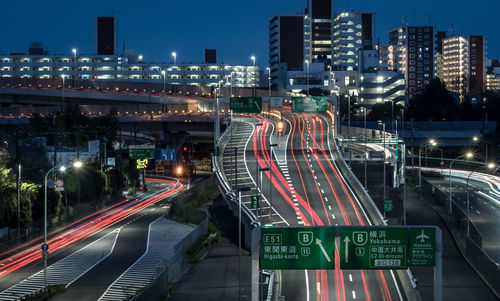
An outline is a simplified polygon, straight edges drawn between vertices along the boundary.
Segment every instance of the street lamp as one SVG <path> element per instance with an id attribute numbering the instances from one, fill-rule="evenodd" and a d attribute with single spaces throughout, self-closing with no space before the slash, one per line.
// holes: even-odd
<path id="1" fill-rule="evenodd" d="M 309 96 L 309 60 L 305 60 L 305 62 L 307 66 L 306 81 L 307 96 Z"/>
<path id="2" fill-rule="evenodd" d="M 364 113 L 364 140 L 365 158 L 365 173 L 364 178 L 365 190 L 367 190 L 367 158 L 368 154 L 367 149 L 367 130 L 366 111 L 367 111 L 366 107 L 363 107 L 361 108 Z M 351 151 L 350 149 L 349 151 Z"/>
<path id="3" fill-rule="evenodd" d="M 269 190 L 270 198 L 270 204 L 269 219 L 269 223 L 272 224 L 272 213 L 273 209 L 272 200 L 273 196 L 272 191 L 272 171 L 273 153 L 273 147 L 277 147 L 279 145 L 274 143 L 275 144 L 270 144 L 270 161 L 271 159 L 270 166 L 269 166 L 271 170 L 270 171 L 270 192 Z"/>
<path id="4" fill-rule="evenodd" d="M 241 235 L 242 237 L 241 228 L 241 213 L 242 209 L 241 202 L 241 193 L 243 192 L 247 192 L 251 190 L 250 187 L 245 186 L 247 187 L 241 187 L 237 189 L 238 191 L 238 215 L 239 219 L 238 228 L 238 235 L 239 255 L 238 265 L 239 275 L 238 281 L 239 285 L 239 300 L 241 301 L 241 296 L 242 298 L 241 291 L 241 280 L 242 276 L 241 265 L 242 250 Z"/>
<path id="5" fill-rule="evenodd" d="M 437 145 L 437 143 L 434 139 L 430 139 L 429 141 L 423 143 L 419 148 L 419 185 L 417 186 L 421 187 L 421 154 L 422 148 L 428 145 L 435 146 Z"/>
<path id="6" fill-rule="evenodd" d="M 252 73 L 254 78 L 253 81 L 254 81 L 253 86 L 253 96 L 257 96 L 255 95 L 256 93 L 256 89 L 255 91 L 256 87 L 255 88 L 256 84 L 255 79 L 256 78 L 255 74 L 256 58 L 256 57 L 252 55 L 251 58 L 251 59 L 253 63 L 253 71 Z"/>
<path id="7" fill-rule="evenodd" d="M 67 170 L 66 166 L 62 165 L 64 166 L 55 166 L 50 169 L 49 170 L 45 175 L 44 180 L 44 243 L 43 248 L 44 266 L 44 286 L 46 290 L 47 288 L 47 259 L 48 255 L 47 234 L 47 187 L 48 175 L 53 171 L 57 169 L 61 172 L 65 172 Z M 72 164 L 74 168 L 78 168 L 82 167 L 83 163 L 80 161 L 76 161 Z"/>
<path id="8" fill-rule="evenodd" d="M 271 69 L 268 67 L 266 67 L 266 69 L 268 72 L 268 83 L 269 93 L 269 97 L 271 97 Z"/>
<path id="9" fill-rule="evenodd" d="M 484 144 L 485 148 L 485 162 L 487 162 L 488 158 L 488 145 L 485 140 L 476 136 L 474 136 L 472 140 L 477 143 L 482 142 Z"/>
<path id="10" fill-rule="evenodd" d="M 260 193 L 260 197 L 261 201 L 263 199 L 263 195 L 262 191 L 263 187 L 262 181 L 263 177 L 263 172 L 270 171 L 270 168 L 268 167 L 264 167 L 266 168 L 260 168 L 260 187 L 259 189 Z M 262 207 L 261 205 L 259 209 L 260 213 L 260 218 L 259 220 L 262 224 Z M 271 191 L 271 181 L 270 184 L 269 190 Z"/>
<path id="11" fill-rule="evenodd" d="M 76 60 L 77 50 L 78 49 L 74 48 L 73 47 L 72 52 L 74 56 L 74 88 L 76 88 L 77 82 L 77 69 L 76 62 L 77 64 Z"/>
<path id="12" fill-rule="evenodd" d="M 469 152 L 468 153 L 460 155 L 451 161 L 453 162 L 450 163 L 449 172 L 449 211 L 451 214 L 452 210 L 452 201 L 451 184 L 451 176 L 452 166 L 455 161 L 461 158 L 465 157 L 470 160 L 471 159 L 474 157 L 473 153 Z"/>
<path id="13" fill-rule="evenodd" d="M 176 52 L 172 52 L 172 54 L 171 54 L 174 60 L 174 65 L 176 65 L 176 61 L 177 53 Z"/>
<path id="14" fill-rule="evenodd" d="M 61 75 L 62 79 L 62 107 L 61 112 L 64 112 L 65 100 L 65 74 L 63 74 Z"/>

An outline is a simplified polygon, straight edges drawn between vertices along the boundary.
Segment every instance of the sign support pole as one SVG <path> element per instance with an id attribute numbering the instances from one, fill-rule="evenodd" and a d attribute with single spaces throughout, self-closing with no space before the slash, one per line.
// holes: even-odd
<path id="1" fill-rule="evenodd" d="M 442 301 L 442 253 L 443 249 L 442 240 L 442 232 L 439 227 L 435 227 L 436 231 L 436 239 L 435 243 L 436 249 L 435 257 L 434 278 L 434 301 Z"/>
<path id="2" fill-rule="evenodd" d="M 256 226 L 252 229 L 251 251 L 252 255 L 251 264 L 251 301 L 257 301 L 263 299 L 263 295 L 259 300 L 259 291 L 263 291 L 258 288 L 263 285 L 261 284 L 262 278 L 258 276 L 260 275 L 259 264 L 259 260 L 260 252 L 259 248 L 260 244 L 260 227 Z"/>

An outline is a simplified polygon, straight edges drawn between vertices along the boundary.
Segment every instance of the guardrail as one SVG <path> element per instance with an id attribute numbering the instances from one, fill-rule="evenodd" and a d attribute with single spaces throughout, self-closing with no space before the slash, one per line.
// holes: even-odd
<path id="1" fill-rule="evenodd" d="M 220 169 L 220 163 L 219 161 L 220 157 L 212 154 L 212 161 L 214 165 L 214 172 L 217 182 L 219 189 L 225 200 L 229 204 L 238 205 L 238 197 L 229 185 L 227 179 Z M 231 124 L 226 130 L 220 138 L 218 144 L 219 150 L 219 154 L 222 155 L 227 144 L 228 143 L 227 138 L 229 134 L 233 129 L 233 124 Z M 258 225 L 259 221 L 255 215 L 246 205 L 242 203 L 242 212 L 249 218 L 251 225 Z"/>
<path id="2" fill-rule="evenodd" d="M 463 237 L 465 244 L 458 243 L 459 249 L 464 257 L 469 263 L 473 267 L 492 290 L 499 299 L 500 297 L 500 264 L 496 263 L 482 248 L 482 238 L 480 233 L 473 223 L 466 220 L 466 213 L 453 202 L 451 216 L 456 227 L 458 226 L 461 233 L 465 232 L 463 223 L 464 219 L 469 223 L 470 237 L 465 236 Z M 422 191 L 426 194 L 431 196 L 438 202 L 440 206 L 444 207 L 447 213 L 449 195 L 440 189 L 435 189 L 433 185 L 424 178 L 422 180 Z M 454 232 L 452 231 L 453 236 L 455 240 L 459 240 L 461 237 L 456 237 Z M 447 219 L 443 219 L 447 225 L 448 224 Z"/>
<path id="3" fill-rule="evenodd" d="M 362 208 L 366 209 L 368 218 L 371 218 L 372 223 L 376 225 L 387 225 L 387 223 L 380 211 L 371 197 L 365 189 L 359 180 L 354 174 L 343 157 L 340 154 L 338 143 L 339 143 L 338 139 L 334 137 L 332 132 L 332 139 L 328 138 L 328 142 L 335 151 L 332 155 L 336 159 L 333 163 L 338 166 L 341 173 L 346 179 L 345 179 L 350 185 L 347 186 L 362 204 L 360 204 Z M 402 286 L 408 300 L 421 300 L 421 296 L 416 289 L 417 285 L 416 279 L 413 276 L 409 268 L 406 270 L 397 270 L 396 273 L 399 277 Z M 339 165 L 335 163 L 339 161 Z"/>

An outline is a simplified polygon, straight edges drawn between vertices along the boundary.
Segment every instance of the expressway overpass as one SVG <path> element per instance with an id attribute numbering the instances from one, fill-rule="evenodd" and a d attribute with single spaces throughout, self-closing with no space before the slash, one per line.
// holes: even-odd
<path id="1" fill-rule="evenodd" d="M 248 186 L 250 191 L 242 193 L 243 214 L 242 219 L 245 245 L 250 246 L 250 231 L 257 224 L 272 224 L 278 226 L 325 226 L 348 225 L 384 225 L 383 218 L 370 198 L 340 156 L 333 135 L 329 116 L 320 114 L 296 114 L 285 110 L 283 117 L 285 128 L 282 136 L 277 136 L 277 121 L 273 116 L 259 115 L 242 115 L 234 118 L 231 127 L 225 133 L 219 142 L 220 156 L 214 159 L 220 189 L 224 194 L 229 207 L 238 215 L 237 197 L 235 192 L 237 187 Z M 411 283 L 409 271 L 375 270 L 337 270 L 298 270 L 276 271 L 277 278 L 281 279 L 280 284 L 281 297 L 288 300 L 415 300 L 416 292 Z M 250 196 L 260 191 L 263 195 L 262 211 L 250 207 Z M 270 168 L 270 171 L 256 172 L 263 168 Z M 341 259 L 336 255 L 336 268 Z M 271 144 L 278 144 L 271 149 Z"/>

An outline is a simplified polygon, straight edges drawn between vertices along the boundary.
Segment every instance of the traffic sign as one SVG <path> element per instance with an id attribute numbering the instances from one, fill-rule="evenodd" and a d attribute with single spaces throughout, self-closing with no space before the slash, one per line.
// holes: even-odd
<path id="1" fill-rule="evenodd" d="M 175 154 L 175 149 L 156 149 L 155 154 L 155 159 L 158 160 L 167 160 L 171 161 L 175 160 L 176 155 Z"/>
<path id="2" fill-rule="evenodd" d="M 156 172 L 159 173 L 164 173 L 164 171 L 165 171 L 163 166 L 157 166 L 156 168 Z"/>
<path id="3" fill-rule="evenodd" d="M 215 147 L 213 150 L 214 157 L 215 156 L 219 156 L 220 151 L 219 153 L 219 147 Z"/>
<path id="4" fill-rule="evenodd" d="M 409 260 L 410 258 L 409 266 L 425 266 L 430 267 L 435 266 L 435 239 L 436 235 L 434 227 L 412 227 L 409 229 L 410 241 L 410 246 L 409 244 L 410 251 Z"/>
<path id="5" fill-rule="evenodd" d="M 328 104 L 327 97 L 291 97 L 292 103 L 292 112 L 299 113 L 307 112 L 311 113 L 318 112 L 326 112 L 328 108 Z"/>
<path id="6" fill-rule="evenodd" d="M 340 227 L 340 269 L 407 269 L 408 230 L 404 227 L 363 227 Z"/>
<path id="7" fill-rule="evenodd" d="M 49 248 L 49 245 L 44 243 L 43 245 L 42 243 L 41 249 L 43 252 L 47 252 Z"/>
<path id="8" fill-rule="evenodd" d="M 393 210 L 393 200 L 391 199 L 384 199 L 384 211 L 387 212 L 392 212 Z"/>
<path id="9" fill-rule="evenodd" d="M 52 188 L 55 187 L 56 184 L 54 180 L 52 179 L 48 179 L 50 180 L 47 180 L 46 184 L 48 188 Z"/>
<path id="10" fill-rule="evenodd" d="M 129 155 L 130 159 L 154 159 L 155 157 L 155 147 L 153 146 L 144 146 L 140 147 L 134 146 L 129 146 Z"/>
<path id="11" fill-rule="evenodd" d="M 148 163 L 148 159 L 137 159 L 136 166 L 137 169 L 142 169 L 147 168 Z"/>
<path id="12" fill-rule="evenodd" d="M 279 107 L 283 107 L 283 97 L 270 97 L 270 106 L 274 108 Z"/>
<path id="13" fill-rule="evenodd" d="M 64 181 L 61 179 L 57 179 L 56 182 L 56 187 L 63 187 L 64 185 Z"/>
<path id="14" fill-rule="evenodd" d="M 331 227 L 272 227 L 261 229 L 260 258 L 260 265 L 261 269 L 334 269 L 335 232 L 335 228 Z"/>
<path id="15" fill-rule="evenodd" d="M 256 209 L 260 208 L 260 196 L 258 195 L 254 195 L 252 196 L 251 197 L 251 209 Z"/>
<path id="16" fill-rule="evenodd" d="M 230 100 L 230 109 L 235 113 L 260 113 L 262 110 L 262 98 L 260 97 L 231 97 Z"/>

